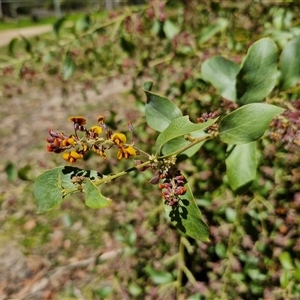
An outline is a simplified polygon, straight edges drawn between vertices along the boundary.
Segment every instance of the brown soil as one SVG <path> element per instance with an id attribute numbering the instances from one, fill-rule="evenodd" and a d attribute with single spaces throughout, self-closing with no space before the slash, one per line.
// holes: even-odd
<path id="1" fill-rule="evenodd" d="M 14 29 L 2 31 L 0 31 L 0 47 L 2 47 L 8 44 L 14 38 L 21 38 L 21 36 L 26 37 L 31 37 L 46 33 L 51 31 L 53 27 L 52 25 L 40 25 L 42 26 L 24 28 Z"/>

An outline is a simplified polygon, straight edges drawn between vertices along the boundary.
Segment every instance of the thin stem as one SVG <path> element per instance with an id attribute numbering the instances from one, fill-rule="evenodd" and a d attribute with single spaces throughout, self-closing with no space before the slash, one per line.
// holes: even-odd
<path id="1" fill-rule="evenodd" d="M 180 239 L 178 255 L 178 262 L 177 279 L 177 289 L 176 293 L 177 295 L 176 299 L 180 299 L 181 290 L 182 280 L 183 271 L 184 259 L 184 244 L 182 241 L 182 236 Z"/>
<path id="2" fill-rule="evenodd" d="M 147 166 L 153 162 L 149 160 L 139 165 L 134 166 L 116 174 L 110 175 L 94 181 L 95 186 L 96 185 L 100 185 L 100 184 L 108 182 L 122 176 L 127 174 L 133 171 L 138 170 L 142 168 Z"/>
<path id="3" fill-rule="evenodd" d="M 116 174 L 110 175 L 97 180 L 93 183 L 96 185 L 101 185 L 102 183 L 106 183 L 112 180 L 116 179 L 133 171 L 138 170 L 150 165 L 152 163 L 156 161 L 158 161 L 171 157 L 176 156 L 186 150 L 194 146 L 199 143 L 212 138 L 212 137 L 213 136 L 209 135 L 207 136 L 195 139 L 195 141 L 184 147 L 169 154 L 163 156 L 157 157 L 155 157 L 139 165 L 134 166 Z M 148 156 L 147 152 L 142 154 L 144 154 Z"/>

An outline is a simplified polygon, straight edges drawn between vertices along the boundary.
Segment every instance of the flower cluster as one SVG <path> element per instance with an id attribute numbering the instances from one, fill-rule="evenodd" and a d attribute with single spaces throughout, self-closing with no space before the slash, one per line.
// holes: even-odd
<path id="1" fill-rule="evenodd" d="M 171 206 L 177 206 L 179 202 L 180 198 L 180 196 L 185 194 L 186 192 L 186 186 L 185 188 L 186 181 L 185 177 L 184 177 L 174 164 L 170 167 L 159 171 L 159 178 L 164 180 L 161 182 L 163 183 L 159 183 L 159 187 L 162 191 L 162 196 L 165 201 L 165 204 Z"/>
<path id="2" fill-rule="evenodd" d="M 279 141 L 285 144 L 286 148 L 292 151 L 300 146 L 300 101 L 295 101 L 290 103 L 289 108 L 284 113 L 277 117 L 273 119 L 270 125 L 271 129 L 270 138 L 275 141 Z"/>
<path id="3" fill-rule="evenodd" d="M 126 136 L 122 133 L 113 133 L 110 129 L 109 131 L 104 121 L 104 117 L 100 116 L 98 119 L 98 125 L 93 126 L 88 130 L 86 126 L 86 119 L 80 115 L 75 117 L 71 117 L 67 120 L 73 122 L 74 128 L 74 134 L 70 135 L 66 135 L 61 132 L 57 132 L 51 129 L 49 131 L 50 137 L 47 137 L 46 141 L 48 142 L 47 149 L 49 152 L 60 153 L 64 152 L 62 155 L 65 160 L 74 163 L 79 159 L 82 159 L 86 153 L 90 150 L 94 151 L 97 155 L 106 159 L 107 157 L 106 151 L 110 149 L 114 146 L 118 147 L 117 159 L 133 157 L 137 155 L 137 152 L 132 143 L 130 144 L 126 144 Z M 84 132 L 83 136 L 79 136 L 77 132 Z M 132 133 L 133 129 L 131 123 L 129 129 Z M 101 136 L 104 130 L 104 136 Z"/>

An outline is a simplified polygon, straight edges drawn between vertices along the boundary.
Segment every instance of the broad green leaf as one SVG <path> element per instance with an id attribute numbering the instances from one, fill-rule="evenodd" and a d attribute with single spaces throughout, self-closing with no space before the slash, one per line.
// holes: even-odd
<path id="1" fill-rule="evenodd" d="M 76 66 L 72 58 L 71 57 L 70 53 L 67 53 L 65 57 L 65 59 L 63 63 L 63 79 L 66 80 L 70 79 L 72 76 L 75 70 Z"/>
<path id="2" fill-rule="evenodd" d="M 160 132 L 167 128 L 171 121 L 177 118 L 182 116 L 180 109 L 176 105 L 166 98 L 158 95 L 151 92 L 152 82 L 146 82 L 143 86 L 147 99 L 145 110 L 146 117 L 147 123 L 150 127 Z"/>
<path id="3" fill-rule="evenodd" d="M 90 179 L 86 179 L 84 186 L 85 198 L 85 202 L 86 206 L 91 207 L 89 208 L 96 209 L 103 208 L 107 206 L 111 203 L 111 199 L 104 197 L 101 193 L 99 189 Z"/>
<path id="4" fill-rule="evenodd" d="M 91 19 L 89 15 L 86 15 L 76 21 L 75 26 L 76 33 L 77 32 L 82 32 L 86 31 L 90 28 L 91 24 Z"/>
<path id="5" fill-rule="evenodd" d="M 282 252 L 279 256 L 279 260 L 282 266 L 285 270 L 293 270 L 295 268 L 294 265 L 292 258 L 289 252 L 286 251 Z"/>
<path id="6" fill-rule="evenodd" d="M 21 35 L 21 37 L 24 43 L 25 49 L 27 53 L 32 54 L 32 45 L 30 41 L 25 37 Z"/>
<path id="7" fill-rule="evenodd" d="M 130 39 L 129 36 L 121 36 L 120 39 L 120 44 L 123 50 L 129 54 L 132 55 L 135 49 L 135 46 Z"/>
<path id="8" fill-rule="evenodd" d="M 53 209 L 60 204 L 61 204 L 64 199 L 69 196 L 73 193 L 79 191 L 76 185 L 71 181 L 75 177 L 83 177 L 88 178 L 92 180 L 97 179 L 100 175 L 97 171 L 85 170 L 70 166 L 62 166 L 64 167 L 59 167 L 49 170 L 38 176 L 35 182 L 34 187 L 34 193 L 37 205 L 37 213 L 43 213 L 49 211 Z"/>
<path id="9" fill-rule="evenodd" d="M 235 191 L 239 190 L 241 188 L 248 188 L 252 183 L 255 178 L 256 174 L 257 163 L 256 158 L 256 142 L 251 142 L 251 143 L 239 145 L 235 145 L 226 159 L 226 173 L 230 187 Z"/>
<path id="10" fill-rule="evenodd" d="M 222 97 L 229 100 L 236 101 L 236 77 L 239 71 L 239 66 L 235 63 L 224 58 L 220 56 L 206 60 L 202 65 L 201 72 L 203 76 L 204 80 L 208 81 L 215 87 Z"/>
<path id="11" fill-rule="evenodd" d="M 59 19 L 53 24 L 53 31 L 57 38 L 59 35 L 59 33 L 63 25 L 66 20 L 66 19 L 67 18 L 63 17 Z"/>
<path id="12" fill-rule="evenodd" d="M 300 79 L 300 36 L 297 36 L 287 43 L 282 52 L 280 58 L 280 64 L 281 76 L 280 80 L 282 89 L 285 90 L 293 86 L 295 86 Z"/>
<path id="13" fill-rule="evenodd" d="M 205 27 L 202 31 L 199 38 L 198 43 L 200 45 L 206 42 L 211 39 L 214 35 L 225 29 L 228 25 L 228 20 L 221 18 L 217 20 L 216 24 L 213 24 Z"/>
<path id="14" fill-rule="evenodd" d="M 270 38 L 263 38 L 252 45 L 249 49 L 240 71 L 237 76 L 237 102 L 241 105 L 257 102 L 261 102 L 272 90 L 276 84 L 277 74 L 277 65 L 278 53 L 276 44 Z"/>
<path id="15" fill-rule="evenodd" d="M 10 162 L 5 166 L 5 170 L 8 180 L 13 181 L 15 181 L 17 178 L 18 172 L 15 164 L 14 164 Z"/>
<path id="16" fill-rule="evenodd" d="M 14 56 L 15 54 L 15 48 L 17 43 L 19 39 L 17 38 L 13 38 L 10 42 L 8 46 L 8 51 L 10 55 Z"/>
<path id="17" fill-rule="evenodd" d="M 154 269 L 148 264 L 145 268 L 145 271 L 147 274 L 156 285 L 157 283 L 157 285 L 170 283 L 174 281 L 174 279 L 171 273 L 166 271 L 158 271 Z"/>
<path id="18" fill-rule="evenodd" d="M 250 103 L 252 104 L 245 105 L 239 108 L 227 115 L 221 119 L 219 128 L 220 138 L 223 142 L 230 144 L 246 144 L 258 140 L 264 133 L 273 117 L 283 112 L 285 110 L 277 106 L 261 103 Z"/>
<path id="19" fill-rule="evenodd" d="M 163 147 L 162 152 L 163 155 L 166 155 L 174 152 L 189 145 L 191 142 L 187 140 L 183 137 L 180 137 L 173 139 L 165 144 Z M 204 143 L 204 140 L 203 142 L 200 142 L 184 151 L 180 153 L 180 155 L 184 155 L 188 157 L 190 157 L 194 155 L 201 147 Z M 191 136 L 194 136 L 192 133 Z"/>
<path id="20" fill-rule="evenodd" d="M 202 215 L 196 203 L 193 195 L 188 183 L 184 186 L 187 188 L 187 192 L 184 195 L 180 196 L 180 200 L 177 207 L 166 205 L 164 202 L 164 207 L 167 215 L 170 219 L 173 224 L 181 231 L 187 235 L 197 240 L 204 241 L 209 241 L 209 229 L 206 223 L 202 220 Z"/>
<path id="21" fill-rule="evenodd" d="M 215 123 L 217 119 L 211 119 L 204 123 L 193 123 L 189 120 L 189 116 L 183 116 L 177 118 L 172 121 L 169 125 L 158 137 L 156 141 L 157 155 L 161 152 L 162 148 L 165 144 L 173 139 L 183 136 L 183 135 L 198 131 L 203 130 Z"/>
<path id="22" fill-rule="evenodd" d="M 29 173 L 31 169 L 31 166 L 29 165 L 25 165 L 25 166 L 19 169 L 18 172 L 18 177 L 23 180 L 29 180 L 28 172 Z"/>
<path id="23" fill-rule="evenodd" d="M 166 20 L 163 25 L 163 30 L 167 38 L 171 40 L 175 36 L 180 32 L 180 30 L 177 25 L 176 25 L 172 22 L 170 20 Z"/>

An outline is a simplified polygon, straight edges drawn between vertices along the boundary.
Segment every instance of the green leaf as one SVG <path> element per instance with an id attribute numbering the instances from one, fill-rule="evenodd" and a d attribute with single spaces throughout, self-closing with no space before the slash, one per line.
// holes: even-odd
<path id="1" fill-rule="evenodd" d="M 86 179 L 84 187 L 85 197 L 85 202 L 86 206 L 91 207 L 89 208 L 96 209 L 103 208 L 107 206 L 111 203 L 112 200 L 103 196 L 100 191 L 97 187 L 90 179 Z"/>
<path id="2" fill-rule="evenodd" d="M 257 102 L 261 102 L 272 90 L 276 84 L 277 74 L 277 65 L 278 53 L 276 44 L 270 38 L 263 38 L 252 45 L 249 49 L 240 71 L 237 76 L 237 102 L 241 105 Z"/>
<path id="3" fill-rule="evenodd" d="M 203 76 L 204 80 L 208 81 L 215 87 L 222 97 L 229 100 L 236 101 L 236 77 L 239 71 L 239 66 L 233 62 L 226 59 L 220 56 L 206 60 L 202 65 L 201 72 Z"/>
<path id="4" fill-rule="evenodd" d="M 166 155 L 174 152 L 179 149 L 183 148 L 189 145 L 191 142 L 187 140 L 183 137 L 180 137 L 173 139 L 165 144 L 163 147 L 162 152 L 163 155 Z M 204 143 L 204 141 L 202 142 L 200 142 L 184 151 L 179 154 L 181 157 L 181 155 L 185 155 L 187 157 L 192 157 L 201 147 Z M 197 137 L 193 135 L 195 134 L 191 134 L 192 137 Z"/>
<path id="5" fill-rule="evenodd" d="M 163 30 L 165 34 L 168 39 L 172 40 L 174 36 L 176 36 L 180 31 L 180 29 L 174 23 L 169 20 L 166 20 L 163 25 Z"/>
<path id="6" fill-rule="evenodd" d="M 232 112 L 221 119 L 219 128 L 220 138 L 223 142 L 230 144 L 246 144 L 258 140 L 264 133 L 273 117 L 283 112 L 285 110 L 277 106 L 261 103 L 253 103 L 241 107 Z"/>
<path id="7" fill-rule="evenodd" d="M 293 86 L 295 86 L 300 79 L 300 36 L 297 36 L 287 43 L 284 48 L 281 54 L 280 59 L 280 63 L 281 77 L 280 79 L 281 87 L 284 91 L 285 90 Z"/>
<path id="8" fill-rule="evenodd" d="M 65 59 L 63 63 L 63 79 L 66 80 L 70 79 L 72 76 L 75 70 L 76 66 L 72 58 L 71 57 L 70 52 L 66 53 Z"/>
<path id="9" fill-rule="evenodd" d="M 32 45 L 30 41 L 28 39 L 21 35 L 21 37 L 24 43 L 25 49 L 27 53 L 32 54 Z"/>
<path id="10" fill-rule="evenodd" d="M 170 283 L 174 281 L 174 279 L 171 273 L 169 272 L 163 271 L 159 271 L 155 270 L 149 265 L 148 264 L 145 268 L 145 271 L 147 274 L 156 285 L 157 283 L 157 285 Z"/>
<path id="11" fill-rule="evenodd" d="M 88 178 L 92 180 L 97 179 L 100 175 L 97 171 L 87 170 L 83 170 L 75 167 L 69 166 L 62 166 L 64 167 L 59 167 L 49 170 L 38 176 L 35 182 L 34 187 L 34 193 L 37 205 L 37 213 L 43 213 L 49 211 L 53 209 L 57 206 L 62 203 L 63 200 L 75 192 L 79 192 L 78 187 L 71 181 L 75 177 L 81 177 Z"/>
<path id="12" fill-rule="evenodd" d="M 204 241 L 209 241 L 209 229 L 206 223 L 202 220 L 202 215 L 196 203 L 193 195 L 188 183 L 186 183 L 185 186 L 187 188 L 187 192 L 184 195 L 180 196 L 180 200 L 177 207 L 164 204 L 164 207 L 167 215 L 170 219 L 173 224 L 181 231 L 187 235 L 197 240 Z"/>
<path id="13" fill-rule="evenodd" d="M 129 36 L 122 36 L 120 39 L 120 44 L 123 50 L 129 54 L 132 55 L 134 53 L 135 47 L 135 46 L 130 39 Z"/>
<path id="14" fill-rule="evenodd" d="M 279 256 L 279 260 L 282 266 L 285 270 L 293 270 L 295 268 L 294 265 L 292 258 L 289 252 L 286 251 L 282 252 Z"/>
<path id="15" fill-rule="evenodd" d="M 148 125 L 152 128 L 160 132 L 167 128 L 171 121 L 183 115 L 182 114 L 179 108 L 167 98 L 160 96 L 151 92 L 152 82 L 146 82 L 143 86 L 146 96 L 147 100 L 145 108 L 146 120 Z"/>
<path id="16" fill-rule="evenodd" d="M 228 20 L 221 18 L 217 20 L 216 24 L 213 24 L 208 26 L 203 29 L 201 33 L 199 38 L 198 43 L 200 45 L 206 42 L 212 38 L 215 35 L 226 28 L 228 25 Z"/>
<path id="17" fill-rule="evenodd" d="M 89 15 L 87 15 L 83 16 L 84 17 L 78 19 L 75 24 L 75 28 L 76 32 L 84 32 L 88 30 L 90 28 L 91 24 L 91 19 Z"/>
<path id="18" fill-rule="evenodd" d="M 177 118 L 172 121 L 169 125 L 158 137 L 156 141 L 157 154 L 159 154 L 160 153 L 162 148 L 165 144 L 173 139 L 183 136 L 183 135 L 198 131 L 203 130 L 208 127 L 215 123 L 217 119 L 211 119 L 204 123 L 199 123 L 197 124 L 193 123 L 189 120 L 189 116 L 183 116 Z"/>
<path id="19" fill-rule="evenodd" d="M 17 177 L 18 172 L 16 167 L 14 163 L 9 162 L 5 167 L 5 171 L 8 179 L 10 181 L 14 181 L 18 178 Z"/>
<path id="20" fill-rule="evenodd" d="M 235 191 L 248 188 L 252 183 L 255 178 L 256 174 L 257 163 L 256 158 L 256 142 L 251 142 L 251 143 L 239 145 L 235 145 L 226 159 L 226 173 L 230 187 Z"/>
<path id="21" fill-rule="evenodd" d="M 15 56 L 15 48 L 17 43 L 19 39 L 17 38 L 13 38 L 10 42 L 8 46 L 8 51 L 10 55 Z"/>
<path id="22" fill-rule="evenodd" d="M 23 180 L 29 180 L 28 172 L 29 173 L 31 169 L 31 166 L 29 165 L 25 165 L 25 166 L 19 169 L 18 172 L 18 177 Z"/>
<path id="23" fill-rule="evenodd" d="M 53 24 L 53 31 L 56 36 L 57 37 L 58 37 L 61 29 L 63 25 L 66 20 L 66 19 L 67 18 L 63 17 L 59 19 Z"/>

